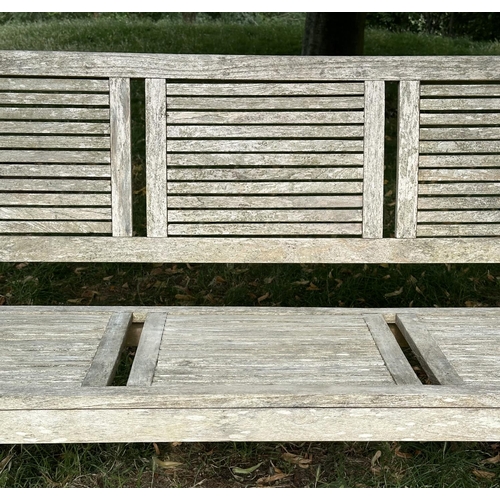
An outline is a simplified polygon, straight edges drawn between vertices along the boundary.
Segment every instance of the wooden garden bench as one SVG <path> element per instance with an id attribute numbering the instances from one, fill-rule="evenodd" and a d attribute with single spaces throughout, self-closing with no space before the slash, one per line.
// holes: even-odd
<path id="1" fill-rule="evenodd" d="M 353 263 L 498 263 L 500 259 L 500 57 L 292 57 L 22 52 L 0 52 L 0 262 Z M 0 311 L 0 443 L 127 441 L 432 440 L 500 440 L 500 315 L 497 309 L 390 309 L 199 307 L 77 307 L 1 306 Z M 132 216 L 130 78 L 145 80 L 146 106 L 147 236 L 135 236 Z M 398 176 L 395 237 L 383 236 L 385 82 L 399 82 Z M 120 351 L 133 333 L 141 335 L 126 386 L 112 386 Z M 433 384 L 422 385 L 394 336 L 398 329 L 404 336 Z"/>

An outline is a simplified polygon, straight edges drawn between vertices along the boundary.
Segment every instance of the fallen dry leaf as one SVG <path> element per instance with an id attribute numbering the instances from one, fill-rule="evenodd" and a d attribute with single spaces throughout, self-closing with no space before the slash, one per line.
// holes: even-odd
<path id="1" fill-rule="evenodd" d="M 397 446 L 394 451 L 395 455 L 401 458 L 410 459 L 408 458 L 413 458 L 413 454 L 400 451 L 401 446 Z"/>
<path id="2" fill-rule="evenodd" d="M 308 468 L 310 463 L 312 463 L 312 459 L 308 458 L 305 458 L 301 456 L 286 452 L 282 456 L 282 458 L 286 461 L 290 463 L 295 464 L 304 469 Z"/>
<path id="3" fill-rule="evenodd" d="M 292 282 L 293 285 L 308 285 L 310 282 L 310 280 L 302 280 L 298 281 Z"/>
<path id="4" fill-rule="evenodd" d="M 315 284 L 311 282 L 309 286 L 305 289 L 308 290 L 319 290 L 319 289 Z"/>
<path id="5" fill-rule="evenodd" d="M 153 443 L 154 451 L 155 449 L 155 453 L 158 457 L 160 455 L 160 451 L 158 445 L 155 443 Z"/>
<path id="6" fill-rule="evenodd" d="M 392 297 L 400 295 L 403 291 L 403 287 L 401 287 L 401 288 L 393 292 L 392 292 L 385 294 L 384 295 L 385 298 Z"/>
<path id="7" fill-rule="evenodd" d="M 376 466 L 375 465 L 379 460 L 382 454 L 383 453 L 379 450 L 377 450 L 373 457 L 372 456 L 371 463 L 372 467 Z"/>
<path id="8" fill-rule="evenodd" d="M 244 468 L 234 467 L 232 469 L 233 473 L 238 474 L 244 475 L 248 475 L 252 473 L 256 470 L 261 466 L 263 462 L 261 462 L 256 465 L 245 469 Z"/>
<path id="9" fill-rule="evenodd" d="M 196 299 L 194 297 L 190 295 L 180 294 L 176 294 L 175 297 L 177 300 L 182 301 L 191 301 Z"/>
<path id="10" fill-rule="evenodd" d="M 3 471 L 9 463 L 13 457 L 13 455 L 9 455 L 0 461 L 0 473 L 3 472 Z"/>
<path id="11" fill-rule="evenodd" d="M 268 291 L 266 294 L 258 298 L 257 300 L 259 304 L 265 300 L 269 298 L 270 294 Z"/>
<path id="12" fill-rule="evenodd" d="M 171 469 L 176 468 L 183 465 L 183 463 L 171 461 L 164 461 L 160 460 L 157 456 L 153 456 L 153 462 L 159 467 L 165 469 Z"/>
<path id="13" fill-rule="evenodd" d="M 483 460 L 479 463 L 486 463 L 495 464 L 500 462 L 500 454 L 497 454 L 496 456 Z"/>
<path id="14" fill-rule="evenodd" d="M 4 305 L 6 303 L 6 299 L 5 296 L 1 295 L 3 296 L 0 296 L 0 305 Z"/>
<path id="15" fill-rule="evenodd" d="M 476 469 L 475 469 L 472 471 L 475 476 L 482 479 L 492 479 L 495 477 L 495 473 L 491 472 L 484 471 Z"/>
<path id="16" fill-rule="evenodd" d="M 271 476 L 264 477 L 257 480 L 257 484 L 268 484 L 285 478 L 291 475 L 289 474 L 282 473 L 278 473 Z"/>

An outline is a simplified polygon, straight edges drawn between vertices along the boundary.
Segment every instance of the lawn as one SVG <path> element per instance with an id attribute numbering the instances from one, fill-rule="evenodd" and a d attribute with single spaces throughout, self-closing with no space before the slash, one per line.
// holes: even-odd
<path id="1" fill-rule="evenodd" d="M 500 485 L 500 444 L 495 443 L 166 443 L 78 445 L 0 445 L 0 487 L 122 486 L 217 487 L 277 486 L 282 487 L 487 487 Z M 463 307 L 500 306 L 500 265 L 248 265 L 104 264 L 4 264 L 0 266 L 0 305 L 198 305 L 392 307 Z M 128 18 L 62 19 L 33 23 L 13 23 L 0 25 L 0 49 L 243 54 L 300 54 L 302 27 L 301 16 L 284 16 L 255 22 L 204 22 L 185 24 L 176 19 L 151 20 Z M 417 55 L 500 54 L 500 43 L 473 43 L 469 40 L 370 30 L 366 33 L 366 55 Z M 385 215 L 385 235 L 392 235 L 394 228 L 395 178 L 395 85 L 387 85 L 389 108 L 386 125 L 387 146 L 385 195 L 390 208 Z M 144 122 L 133 122 L 133 157 L 135 192 L 135 232 L 144 235 Z M 143 116 L 145 86 L 139 81 L 133 81 L 133 112 Z"/>

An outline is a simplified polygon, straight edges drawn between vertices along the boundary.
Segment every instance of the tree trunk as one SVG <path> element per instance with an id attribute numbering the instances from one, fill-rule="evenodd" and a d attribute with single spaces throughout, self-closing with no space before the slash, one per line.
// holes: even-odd
<path id="1" fill-rule="evenodd" d="M 302 55 L 362 55 L 364 47 L 364 33 L 366 13 L 307 13 L 306 18 L 302 49 Z"/>

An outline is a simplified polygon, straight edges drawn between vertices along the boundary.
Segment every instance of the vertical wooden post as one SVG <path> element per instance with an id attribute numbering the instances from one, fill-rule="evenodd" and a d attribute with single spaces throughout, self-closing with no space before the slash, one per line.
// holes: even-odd
<path id="1" fill-rule="evenodd" d="M 111 137 L 111 177 L 112 199 L 112 230 L 113 236 L 126 237 L 132 236 L 132 183 L 130 105 L 130 78 L 110 78 L 110 115 Z"/>
<path id="2" fill-rule="evenodd" d="M 365 88 L 364 146 L 363 193 L 363 238 L 383 238 L 383 197 L 384 175 L 384 132 L 385 110 L 385 81 L 365 81 Z"/>
<path id="3" fill-rule="evenodd" d="M 399 87 L 398 126 L 397 184 L 396 213 L 396 238 L 416 238 L 417 216 L 419 144 L 420 81 L 401 81 Z"/>
<path id="4" fill-rule="evenodd" d="M 147 201 L 147 237 L 167 237 L 167 175 L 166 142 L 167 135 L 166 128 L 166 79 L 146 79 L 146 179 Z"/>

